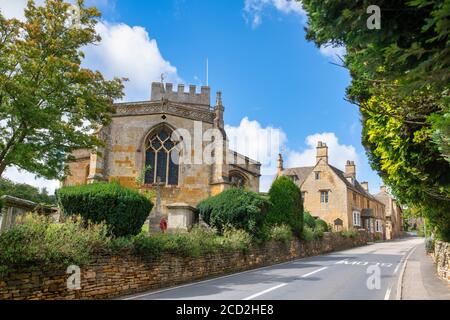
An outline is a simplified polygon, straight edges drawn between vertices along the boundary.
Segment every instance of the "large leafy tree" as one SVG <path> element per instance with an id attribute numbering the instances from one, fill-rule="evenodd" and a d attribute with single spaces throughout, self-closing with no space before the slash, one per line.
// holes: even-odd
<path id="1" fill-rule="evenodd" d="M 347 54 L 341 65 L 349 70 L 352 77 L 352 84 L 347 90 L 347 99 L 361 109 L 363 129 L 362 138 L 372 166 L 381 176 L 403 203 L 420 208 L 442 238 L 450 240 L 450 113 L 449 100 L 450 58 L 449 32 L 450 0 L 409 0 L 381 0 L 377 1 L 357 0 L 351 2 L 342 0 L 322 1 L 304 0 L 303 4 L 309 16 L 307 38 L 319 45 L 345 46 Z M 371 5 L 378 5 L 381 10 L 381 30 L 370 30 L 367 26 L 367 8 Z"/>
<path id="2" fill-rule="evenodd" d="M 25 11 L 25 21 L 6 19 L 0 14 L 0 178 L 8 166 L 15 166 L 51 179 L 63 177 L 66 172 L 65 163 L 74 149 L 95 147 L 101 145 L 101 141 L 91 133 L 110 121 L 113 100 L 122 97 L 123 91 L 122 79 L 105 80 L 101 73 L 82 68 L 83 53 L 81 49 L 88 45 L 94 44 L 101 40 L 94 29 L 99 15 L 98 9 L 85 7 L 82 0 L 77 1 L 78 9 L 75 16 L 71 5 L 61 0 L 47 0 L 43 6 L 37 6 L 30 0 Z"/>
<path id="3" fill-rule="evenodd" d="M 56 204 L 56 200 L 54 196 L 49 195 L 47 190 L 44 188 L 40 190 L 37 188 L 30 185 L 19 183 L 15 183 L 7 179 L 0 178 L 0 197 L 4 195 L 14 196 L 19 198 L 29 200 L 37 203 L 41 203 L 45 204 L 50 205 Z"/>

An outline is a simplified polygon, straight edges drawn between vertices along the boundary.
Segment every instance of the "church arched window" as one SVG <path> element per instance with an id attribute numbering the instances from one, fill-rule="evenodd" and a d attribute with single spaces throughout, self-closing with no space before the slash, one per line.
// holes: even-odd
<path id="1" fill-rule="evenodd" d="M 167 185 L 178 185 L 179 173 L 179 168 L 178 161 L 172 157 L 177 156 L 177 153 L 171 151 L 176 151 L 176 145 L 172 139 L 171 140 L 172 131 L 166 127 L 162 127 L 150 135 L 146 143 L 146 159 L 145 163 L 147 168 L 150 168 L 146 171 L 145 178 L 145 184 L 156 184 L 159 177 L 160 183 Z"/>
<path id="2" fill-rule="evenodd" d="M 246 185 L 247 180 L 246 179 L 243 175 L 237 172 L 233 172 L 231 173 L 230 174 L 230 182 L 233 187 L 242 188 L 244 188 Z"/>

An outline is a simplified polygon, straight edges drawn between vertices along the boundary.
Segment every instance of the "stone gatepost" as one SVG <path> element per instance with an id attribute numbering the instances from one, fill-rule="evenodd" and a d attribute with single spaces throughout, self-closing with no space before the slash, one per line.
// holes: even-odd
<path id="1" fill-rule="evenodd" d="M 197 209 L 185 203 L 177 203 L 168 205 L 167 206 L 169 214 L 168 219 L 168 231 L 182 231 L 187 232 L 191 230 L 194 225 L 198 220 L 198 213 Z"/>

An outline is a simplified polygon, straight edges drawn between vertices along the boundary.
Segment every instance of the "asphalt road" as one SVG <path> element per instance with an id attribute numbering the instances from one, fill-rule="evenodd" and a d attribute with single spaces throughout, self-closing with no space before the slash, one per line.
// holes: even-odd
<path id="1" fill-rule="evenodd" d="M 395 241 L 379 243 L 326 255 L 307 258 L 291 262 L 191 284 L 168 289 L 141 294 L 125 298 L 130 300 L 279 300 L 395 300 L 397 296 L 397 288 L 404 263 L 414 248 L 423 243 L 423 239 L 415 238 L 408 238 Z"/>

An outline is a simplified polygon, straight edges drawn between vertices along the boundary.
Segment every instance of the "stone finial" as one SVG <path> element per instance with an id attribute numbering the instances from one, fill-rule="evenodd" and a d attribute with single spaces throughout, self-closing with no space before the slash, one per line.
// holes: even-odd
<path id="1" fill-rule="evenodd" d="M 386 193 L 387 193 L 387 187 L 383 185 L 383 186 L 380 187 L 380 191 Z"/>
<path id="2" fill-rule="evenodd" d="M 222 106 L 222 93 L 221 91 L 217 91 L 216 96 L 216 106 Z"/>

